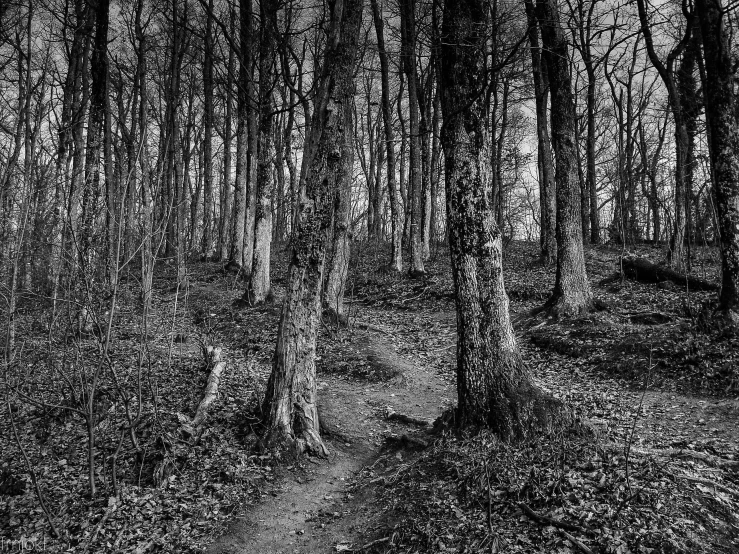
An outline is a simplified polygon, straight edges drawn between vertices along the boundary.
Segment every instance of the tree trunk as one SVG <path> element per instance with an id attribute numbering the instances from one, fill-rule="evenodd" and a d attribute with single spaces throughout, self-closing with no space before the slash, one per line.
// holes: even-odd
<path id="1" fill-rule="evenodd" d="M 229 46 L 229 56 L 227 68 L 226 84 L 224 96 L 225 107 L 223 168 L 222 197 L 219 225 L 219 241 L 218 252 L 219 260 L 227 260 L 229 252 L 229 238 L 231 234 L 231 212 L 233 204 L 233 195 L 231 179 L 232 171 L 232 128 L 233 106 L 232 97 L 234 81 L 233 75 L 234 71 L 235 53 L 233 48 Z"/>
<path id="2" fill-rule="evenodd" d="M 286 295 L 281 316 L 272 372 L 269 379 L 263 406 L 268 431 L 268 441 L 292 443 L 298 453 L 308 450 L 323 455 L 328 454 L 319 432 L 315 370 L 315 352 L 319 321 L 323 264 L 333 212 L 333 208 L 346 158 L 352 154 L 345 135 L 352 132 L 351 115 L 354 86 L 353 78 L 361 26 L 362 0 L 336 0 L 331 9 L 331 30 L 327 43 L 311 127 L 305 150 L 310 153 L 300 211 L 297 233 L 287 280 Z"/>
<path id="3" fill-rule="evenodd" d="M 735 117 L 736 101 L 733 91 L 732 53 L 730 39 L 730 24 L 720 0 L 697 0 L 696 4 L 701 24 L 705 59 L 705 102 L 711 148 L 710 152 L 714 181 L 714 190 L 720 233 L 720 244 L 722 259 L 722 284 L 719 299 L 719 309 L 730 315 L 735 323 L 739 322 L 739 131 Z"/>
<path id="4" fill-rule="evenodd" d="M 80 268 L 82 279 L 93 279 L 98 272 L 93 265 L 95 238 L 95 219 L 97 214 L 101 188 L 100 179 L 101 156 L 103 152 L 105 115 L 108 107 L 107 100 L 107 91 L 108 69 L 107 47 L 109 12 L 109 4 L 107 0 L 100 0 L 95 9 L 95 34 L 91 61 L 92 85 L 90 97 L 90 110 L 87 131 L 87 145 L 86 149 L 82 212 L 82 225 L 79 238 Z"/>
<path id="5" fill-rule="evenodd" d="M 390 93 L 388 56 L 385 47 L 383 20 L 383 16 L 377 0 L 371 0 L 371 4 L 376 32 L 381 73 L 382 97 L 382 108 L 386 151 L 388 196 L 390 201 L 391 221 L 391 257 L 389 266 L 393 271 L 402 272 L 402 225 L 401 221 L 402 207 L 399 187 L 395 176 L 396 164 Z"/>
<path id="6" fill-rule="evenodd" d="M 260 21 L 259 72 L 260 76 L 259 93 L 259 113 L 257 159 L 256 192 L 253 258 L 246 294 L 248 302 L 253 305 L 265 302 L 271 297 L 270 260 L 273 218 L 272 213 L 272 203 L 274 191 L 274 176 L 272 168 L 274 157 L 274 103 L 273 99 L 274 73 L 274 61 L 276 49 L 277 6 L 274 0 L 261 0 L 260 5 Z"/>
<path id="7" fill-rule="evenodd" d="M 556 164 L 555 172 L 557 209 L 556 224 L 557 252 L 557 265 L 554 291 L 547 305 L 555 316 L 575 315 L 588 310 L 593 299 L 585 269 L 580 208 L 580 190 L 576 164 L 575 126 L 576 122 L 574 101 L 572 90 L 567 45 L 561 25 L 556 0 L 539 0 L 539 22 L 542 34 L 542 51 L 546 60 L 551 96 L 551 116 L 552 140 Z"/>
<path id="8" fill-rule="evenodd" d="M 444 121 L 441 138 L 445 156 L 445 173 L 451 261 L 455 287 L 458 325 L 457 368 L 458 405 L 456 423 L 461 426 L 488 426 L 505 440 L 527 437 L 539 428 L 550 428 L 555 407 L 554 401 L 544 396 L 533 384 L 519 353 L 509 315 L 502 270 L 502 236 L 496 224 L 496 214 L 490 201 L 491 169 L 487 145 L 485 95 L 479 93 L 486 85 L 485 45 L 487 40 L 486 7 L 484 0 L 464 0 L 445 3 L 442 32 L 440 80 Z"/>
<path id="9" fill-rule="evenodd" d="M 693 18 L 689 17 L 682 39 L 668 54 L 666 63 L 661 62 L 654 47 L 651 29 L 648 19 L 645 0 L 636 0 L 643 34 L 648 55 L 652 64 L 658 72 L 667 90 L 675 128 L 675 214 L 673 228 L 667 255 L 668 264 L 680 272 L 684 265 L 684 254 L 686 215 L 685 194 L 687 152 L 688 148 L 689 137 L 682 106 L 681 99 L 675 79 L 674 65 L 675 61 L 685 48 L 692 34 Z"/>
<path id="10" fill-rule="evenodd" d="M 342 156 L 342 167 L 338 167 L 337 184 L 338 191 L 334 209 L 333 236 L 328 266 L 328 273 L 324 293 L 323 309 L 329 313 L 329 319 L 341 324 L 346 322 L 344 306 L 344 296 L 349 268 L 351 249 L 350 216 L 351 185 L 353 166 L 353 151 L 352 147 L 354 140 L 352 114 L 348 114 L 345 123 L 346 127 L 344 151 L 348 154 Z"/>
<path id="11" fill-rule="evenodd" d="M 151 306 L 154 267 L 153 240 L 154 227 L 153 216 L 154 201 L 150 177 L 148 139 L 148 96 L 146 80 L 147 72 L 146 56 L 148 48 L 148 41 L 141 23 L 143 9 L 145 0 L 138 0 L 136 10 L 134 27 L 138 44 L 137 57 L 137 66 L 140 94 L 140 104 L 138 112 L 140 137 L 139 142 L 139 161 L 141 172 L 141 224 L 142 228 L 141 261 L 142 310 L 145 326 L 147 321 L 146 316 Z"/>
<path id="12" fill-rule="evenodd" d="M 550 139 L 547 120 L 547 98 L 549 94 L 549 85 L 545 61 L 542 56 L 539 41 L 539 27 L 533 0 L 525 1 L 529 27 L 529 42 L 531 51 L 536 113 L 536 121 L 538 144 L 538 164 L 540 203 L 540 245 L 541 259 L 544 265 L 550 265 L 555 262 L 557 249 L 556 236 L 556 195 L 554 175 L 554 167 L 552 159 Z"/>
<path id="13" fill-rule="evenodd" d="M 214 120 L 213 90 L 214 86 L 213 79 L 213 0 L 208 0 L 204 46 L 203 87 L 204 94 L 203 139 L 203 233 L 200 251 L 202 256 L 206 260 L 210 260 L 214 255 L 213 194 L 213 161 L 212 144 Z"/>
<path id="14" fill-rule="evenodd" d="M 422 229 L 423 193 L 422 188 L 421 157 L 421 137 L 420 132 L 418 88 L 416 66 L 415 0 L 401 0 L 401 35 L 403 66 L 407 81 L 408 91 L 409 117 L 410 164 L 408 191 L 408 201 L 410 205 L 410 228 L 409 233 L 410 243 L 411 265 L 409 273 L 412 277 L 420 277 L 425 274 Z"/>
<path id="15" fill-rule="evenodd" d="M 236 167 L 231 246 L 227 268 L 250 275 L 251 270 L 244 267 L 244 260 L 248 259 L 251 264 L 253 250 L 246 252 L 245 245 L 254 240 L 250 232 L 253 226 L 249 210 L 252 184 L 249 159 L 251 152 L 250 130 L 253 117 L 253 64 L 251 58 L 251 48 L 253 20 L 251 0 L 240 0 L 240 61 L 237 101 L 237 136 Z"/>

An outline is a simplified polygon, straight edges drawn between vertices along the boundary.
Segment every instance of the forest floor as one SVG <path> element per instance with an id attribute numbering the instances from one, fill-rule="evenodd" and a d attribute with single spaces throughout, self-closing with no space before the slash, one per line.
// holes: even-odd
<path id="1" fill-rule="evenodd" d="M 86 438 L 82 419 L 64 408 L 70 394 L 42 403 L 63 370 L 84 382 L 84 370 L 64 360 L 96 360 L 95 339 L 50 342 L 42 322 L 49 307 L 28 297 L 22 304 L 18 338 L 24 343 L 24 378 L 5 380 L 10 394 L 0 421 L 0 541 L 25 540 L 54 552 L 208 552 L 221 554 L 363 552 L 738 552 L 739 543 L 739 338 L 709 328 L 703 315 L 712 295 L 624 281 L 602 287 L 597 283 L 614 272 L 619 250 L 589 249 L 586 259 L 595 294 L 608 308 L 565 323 L 523 317 L 544 302 L 553 284 L 553 269 L 537 265 L 535 245 L 512 242 L 505 257 L 507 287 L 521 347 L 539 386 L 565 401 L 593 431 L 585 435 L 566 432 L 521 445 L 502 444 L 487 432 L 470 436 L 430 435 L 425 425 L 454 403 L 455 315 L 447 252 L 434 252 L 428 279 L 417 281 L 380 272 L 386 252 L 359 244 L 348 284 L 349 328 L 322 327 L 318 354 L 319 407 L 330 459 L 291 458 L 257 448 L 252 413 L 262 395 L 269 372 L 284 282 L 286 251 L 276 249 L 273 271 L 275 304 L 252 308 L 239 305 L 241 283 L 214 264 L 192 265 L 188 290 L 173 290 L 171 267 L 158 273 L 148 342 L 142 340 L 136 317 L 135 280 L 122 290 L 111 355 L 123 385 L 105 387 L 99 421 L 99 495 L 91 499 L 86 491 Z M 194 413 L 205 383 L 200 345 L 220 345 L 227 365 L 207 430 L 196 445 L 179 445 L 175 433 L 184 415 Z M 136 423 L 143 455 L 135 453 L 124 437 L 118 390 L 127 388 L 138 393 L 144 416 Z M 30 464 L 62 539 L 53 539 L 27 474 Z M 715 281 L 718 264 L 716 252 L 699 250 L 693 272 Z M 639 253 L 659 261 L 660 251 L 644 247 Z M 114 473 L 109 463 L 118 443 L 117 465 Z"/>

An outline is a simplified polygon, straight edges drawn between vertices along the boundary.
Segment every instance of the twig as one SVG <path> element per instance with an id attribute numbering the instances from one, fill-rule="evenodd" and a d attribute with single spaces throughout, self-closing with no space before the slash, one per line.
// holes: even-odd
<path id="1" fill-rule="evenodd" d="M 559 530 L 569 541 L 573 543 L 574 546 L 582 552 L 586 554 L 594 554 L 593 551 L 572 535 L 563 530 Z"/>
<path id="2" fill-rule="evenodd" d="M 538 523 L 542 523 L 554 526 L 566 530 L 573 531 L 589 535 L 593 535 L 594 531 L 590 529 L 566 522 L 554 519 L 537 513 L 526 504 L 522 502 L 517 505 L 528 517 Z"/>
<path id="3" fill-rule="evenodd" d="M 365 550 L 374 546 L 381 543 L 388 542 L 390 539 L 389 535 L 388 537 L 381 538 L 370 542 L 366 544 L 357 550 L 360 551 Z"/>
<path id="4" fill-rule="evenodd" d="M 491 535 L 493 533 L 492 520 L 492 494 L 489 474 L 488 463 L 486 458 L 484 464 L 486 481 L 488 497 L 487 498 L 487 523 L 488 531 Z"/>
<path id="5" fill-rule="evenodd" d="M 677 449 L 673 448 L 665 449 L 640 449 L 632 448 L 632 452 L 636 454 L 667 457 L 682 458 L 690 458 L 702 461 L 708 465 L 720 468 L 739 469 L 739 461 L 727 459 L 707 453 L 688 449 Z"/>
<path id="6" fill-rule="evenodd" d="M 51 531 L 55 538 L 61 537 L 52 519 L 45 502 L 44 497 L 37 480 L 36 475 L 24 448 L 20 440 L 12 413 L 9 397 L 6 396 L 6 403 L 8 411 L 8 415 L 15 440 L 23 458 L 32 481 L 37 498 L 42 509 L 51 528 Z"/>
<path id="7" fill-rule="evenodd" d="M 96 526 L 94 531 L 89 540 L 86 550 L 87 552 L 91 549 L 94 542 L 103 526 L 104 526 L 110 515 L 113 511 L 116 504 L 112 502 L 107 508 L 103 516 L 100 520 Z"/>
<path id="8" fill-rule="evenodd" d="M 691 476 L 683 474 L 680 474 L 675 477 L 680 477 L 689 481 L 693 482 L 717 489 L 734 496 L 739 498 L 739 490 L 737 490 L 722 484 L 715 481 L 704 478 Z"/>

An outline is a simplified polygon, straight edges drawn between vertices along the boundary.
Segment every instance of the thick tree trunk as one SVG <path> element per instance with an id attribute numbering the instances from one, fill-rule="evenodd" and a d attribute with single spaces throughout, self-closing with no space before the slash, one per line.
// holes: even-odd
<path id="1" fill-rule="evenodd" d="M 502 240 L 490 198 L 491 170 L 486 140 L 484 95 L 479 93 L 486 85 L 485 45 L 487 40 L 486 7 L 484 0 L 463 0 L 459 2 L 446 2 L 442 27 L 441 72 L 442 108 L 445 122 L 441 138 L 445 156 L 445 173 L 451 259 L 456 295 L 458 345 L 457 349 L 458 425 L 488 426 L 504 439 L 515 439 L 528 436 L 539 429 L 549 429 L 558 406 L 534 386 L 519 353 L 509 315 L 502 270 Z"/>
<path id="2" fill-rule="evenodd" d="M 84 23 L 89 17 L 85 4 L 79 0 L 75 4 L 76 23 L 69 55 L 69 64 L 64 86 L 61 118 L 59 123 L 56 173 L 57 181 L 56 185 L 55 204 L 51 235 L 50 283 L 52 290 L 52 298 L 56 301 L 64 260 L 63 252 L 70 228 L 72 217 L 71 209 L 72 203 L 70 199 L 73 191 L 75 178 L 70 171 L 76 145 L 74 129 L 82 125 L 79 109 L 78 100 L 81 94 L 81 72 L 85 70 L 84 63 L 86 56 L 85 52 L 88 42 L 86 38 L 87 27 Z"/>
<path id="3" fill-rule="evenodd" d="M 344 306 L 344 296 L 349 268 L 351 249 L 350 216 L 351 209 L 350 202 L 353 165 L 352 146 L 354 140 L 353 125 L 350 114 L 345 123 L 347 131 L 345 132 L 346 142 L 343 151 L 348 153 L 342 157 L 343 167 L 338 168 L 337 183 L 338 192 L 334 209 L 333 236 L 328 266 L 328 272 L 324 292 L 324 310 L 328 313 L 331 320 L 341 323 L 346 321 Z"/>
<path id="4" fill-rule="evenodd" d="M 580 207 L 580 190 L 576 164 L 575 123 L 575 109 L 572 91 L 567 45 L 560 22 L 556 0 L 539 0 L 539 22 L 542 33 L 542 51 L 546 61 L 551 94 L 551 117 L 552 141 L 556 163 L 555 177 L 557 206 L 556 227 L 557 249 L 557 265 L 554 291 L 547 305 L 554 315 L 575 315 L 588 310 L 592 301 L 592 295 L 585 268 Z"/>
<path id="5" fill-rule="evenodd" d="M 325 255 L 333 210 L 347 157 L 351 151 L 347 146 L 346 133 L 351 133 L 351 99 L 354 94 L 353 81 L 362 15 L 362 0 L 336 0 L 331 11 L 332 26 L 327 43 L 311 127 L 305 150 L 310 153 L 300 211 L 297 233 L 287 280 L 286 295 L 281 316 L 272 372 L 269 379 L 263 406 L 270 441 L 292 443 L 298 453 L 308 450 L 321 455 L 328 454 L 319 432 L 315 370 L 315 353 L 320 314 L 321 288 Z"/>
<path id="6" fill-rule="evenodd" d="M 85 163 L 85 172 L 82 209 L 82 226 L 79 238 L 79 252 L 81 279 L 94 279 L 97 271 L 93 265 L 95 240 L 95 219 L 97 215 L 101 189 L 100 182 L 101 156 L 103 152 L 105 115 L 108 106 L 107 99 L 108 68 L 107 47 L 109 12 L 109 3 L 105 0 L 100 0 L 95 10 L 95 35 L 92 53 L 92 83 Z"/>
<path id="7" fill-rule="evenodd" d="M 544 265 L 550 265 L 555 262 L 557 249 L 556 234 L 556 194 L 552 156 L 552 152 L 547 119 L 547 98 L 549 94 L 549 85 L 545 61 L 542 56 L 539 41 L 539 26 L 536 16 L 534 0 L 528 0 L 525 2 L 529 26 L 529 41 L 531 53 L 536 112 L 538 168 L 540 199 L 540 245 L 541 259 Z"/>
<path id="8" fill-rule="evenodd" d="M 713 171 L 716 204 L 720 233 L 720 243 L 722 258 L 722 283 L 719 299 L 719 308 L 731 316 L 735 323 L 739 323 L 739 130 L 735 116 L 736 102 L 733 91 L 732 51 L 730 39 L 730 26 L 725 9 L 720 0 L 697 0 L 696 4 L 700 20 L 705 54 L 705 102 L 711 148 L 710 152 Z"/>
<path id="9" fill-rule="evenodd" d="M 376 32 L 381 72 L 382 98 L 382 107 L 387 166 L 387 183 L 391 217 L 391 257 L 389 266 L 393 271 L 402 272 L 402 207 L 399 187 L 395 176 L 396 164 L 390 93 L 388 55 L 385 49 L 383 17 L 377 0 L 371 0 L 371 4 Z"/>
<path id="10" fill-rule="evenodd" d="M 273 99 L 274 73 L 274 62 L 276 47 L 277 5 L 273 0 L 261 0 L 260 5 L 260 23 L 259 72 L 260 76 L 259 95 L 259 113 L 256 188 L 253 259 L 246 294 L 249 304 L 258 304 L 266 301 L 271 297 L 270 260 L 273 221 L 272 206 L 274 190 L 274 177 L 272 168 L 274 157 L 274 103 Z"/>

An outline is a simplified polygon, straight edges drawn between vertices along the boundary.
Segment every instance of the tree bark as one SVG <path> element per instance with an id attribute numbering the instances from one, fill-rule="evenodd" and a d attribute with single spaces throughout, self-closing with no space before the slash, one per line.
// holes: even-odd
<path id="1" fill-rule="evenodd" d="M 336 0 L 331 6 L 331 30 L 328 37 L 311 126 L 305 149 L 312 156 L 308 162 L 304 189 L 302 193 L 297 233 L 287 280 L 286 295 L 282 310 L 273 365 L 263 405 L 269 441 L 291 443 L 299 454 L 305 450 L 326 456 L 327 450 L 320 436 L 315 373 L 315 354 L 319 320 L 324 259 L 334 204 L 342 178 L 347 148 L 346 133 L 351 133 L 351 115 L 354 86 L 353 78 L 362 16 L 362 0 Z"/>
<path id="2" fill-rule="evenodd" d="M 546 304 L 554 316 L 576 315 L 589 309 L 592 301 L 592 295 L 585 268 L 583 246 L 580 198 L 581 194 L 576 165 L 575 120 L 575 109 L 572 91 L 567 45 L 561 25 L 556 0 L 539 0 L 538 5 L 542 39 L 542 51 L 546 60 L 551 96 L 551 119 L 552 141 L 556 163 L 555 173 L 557 209 L 556 221 L 557 259 L 555 284 L 552 296 Z"/>
<path id="3" fill-rule="evenodd" d="M 681 40 L 670 52 L 665 64 L 660 59 L 654 47 L 651 29 L 648 19 L 645 0 L 636 0 L 643 34 L 648 55 L 652 64 L 658 72 L 667 90 L 675 128 L 675 214 L 673 228 L 667 255 L 668 263 L 677 270 L 681 271 L 685 262 L 684 252 L 686 217 L 685 192 L 686 188 L 686 168 L 689 137 L 677 84 L 675 80 L 674 63 L 686 47 L 692 33 L 693 17 L 688 18 L 685 32 Z"/>
<path id="4" fill-rule="evenodd" d="M 403 66 L 407 81 L 409 110 L 409 119 L 410 165 L 408 191 L 408 201 L 410 205 L 410 228 L 409 232 L 410 244 L 411 265 L 409 273 L 412 277 L 420 277 L 425 274 L 422 229 L 423 193 L 422 188 L 421 157 L 421 139 L 420 132 L 418 88 L 416 64 L 415 0 L 401 0 L 401 34 Z"/>
<path id="5" fill-rule="evenodd" d="M 395 177 L 396 165 L 390 94 L 388 54 L 385 46 L 383 16 L 377 0 L 371 0 L 371 4 L 376 32 L 381 73 L 383 123 L 386 152 L 388 194 L 390 203 L 391 221 L 391 256 L 389 267 L 396 272 L 402 272 L 402 225 L 401 221 L 402 207 L 399 187 Z"/>
<path id="6" fill-rule="evenodd" d="M 487 426 L 504 439 L 517 439 L 551 427 L 556 407 L 554 402 L 535 387 L 519 353 L 510 319 L 502 269 L 502 236 L 496 224 L 496 215 L 490 198 L 491 170 L 487 144 L 485 96 L 479 92 L 486 87 L 485 45 L 487 40 L 486 7 L 484 0 L 463 0 L 445 3 L 442 32 L 440 80 L 444 121 L 441 138 L 445 156 L 445 174 L 451 260 L 456 295 L 457 317 L 457 375 L 458 403 L 456 423 L 461 426 Z"/>
<path id="7" fill-rule="evenodd" d="M 203 89 L 204 95 L 203 140 L 203 228 L 202 243 L 200 249 L 202 258 L 209 261 L 214 255 L 213 194 L 213 139 L 214 113 L 213 90 L 214 86 L 213 79 L 213 9 L 213 0 L 208 0 L 208 5 L 206 17 L 206 26 L 204 42 Z"/>
<path id="8" fill-rule="evenodd" d="M 551 145 L 547 120 L 547 98 L 549 94 L 549 86 L 546 65 L 542 56 L 539 35 L 540 30 L 533 0 L 525 0 L 528 22 L 529 43 L 531 52 L 536 112 L 537 143 L 540 202 L 540 250 L 542 263 L 549 266 L 556 261 L 557 244 L 556 239 L 556 194 Z"/>
<path id="9" fill-rule="evenodd" d="M 273 93 L 275 68 L 274 59 L 276 54 L 277 6 L 275 0 L 262 0 L 260 4 L 259 89 L 259 113 L 257 159 L 256 192 L 253 257 L 246 295 L 248 302 L 253 305 L 265 302 L 271 297 L 270 266 L 270 259 L 273 221 L 272 206 L 274 191 L 274 177 L 272 168 L 275 153 L 274 148 L 274 106 Z"/>
<path id="10" fill-rule="evenodd" d="M 722 284 L 719 299 L 719 309 L 730 315 L 735 323 L 739 322 L 739 131 L 735 117 L 736 101 L 733 91 L 732 49 L 729 38 L 730 24 L 720 0 L 697 0 L 696 4 L 702 31 L 705 62 L 705 102 L 711 148 L 710 152 L 714 182 L 714 192 L 720 232 L 720 244 L 722 259 Z"/>
<path id="11" fill-rule="evenodd" d="M 229 55 L 227 69 L 226 84 L 224 96 L 225 106 L 225 113 L 223 146 L 224 150 L 223 159 L 223 165 L 222 198 L 219 223 L 219 243 L 218 250 L 219 260 L 228 260 L 229 250 L 229 238 L 231 234 L 231 215 L 234 195 L 231 182 L 232 168 L 232 128 L 233 106 L 232 98 L 234 79 L 235 50 L 229 46 Z"/>

